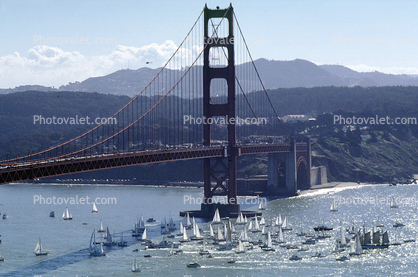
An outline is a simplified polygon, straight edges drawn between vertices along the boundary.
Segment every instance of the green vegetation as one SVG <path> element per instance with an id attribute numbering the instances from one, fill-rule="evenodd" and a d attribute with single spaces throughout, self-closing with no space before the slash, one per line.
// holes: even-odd
<path id="1" fill-rule="evenodd" d="M 315 88 L 297 88 L 272 90 L 268 91 L 273 104 L 280 116 L 291 114 L 303 114 L 317 119 L 314 121 L 285 124 L 285 129 L 290 136 L 309 135 L 313 140 L 313 164 L 327 166 L 329 181 L 351 181 L 388 182 L 410 178 L 418 172 L 418 125 L 413 124 L 405 125 L 386 124 L 364 125 L 333 124 L 334 115 L 340 115 L 346 118 L 359 117 L 407 117 L 418 118 L 418 87 L 373 87 L 369 88 L 357 87 L 317 87 Z M 129 101 L 130 97 L 80 92 L 49 92 L 27 91 L 0 95 L 0 159 L 15 157 L 37 152 L 66 141 L 90 129 L 88 125 L 45 125 L 33 124 L 33 115 L 69 117 L 77 116 L 106 117 L 115 113 Z M 109 170 L 105 171 L 84 173 L 76 178 L 94 178 L 98 179 L 117 178 L 162 181 L 173 180 L 202 181 L 203 173 L 201 161 L 182 161 L 177 162 Z M 239 167 L 238 178 L 267 174 L 267 158 L 264 154 L 254 156 L 244 156 L 239 159 Z M 266 110 L 266 100 L 251 105 L 257 115 Z M 260 92 L 255 92 L 248 95 L 248 100 L 255 99 Z M 169 113 L 159 115 L 168 122 Z M 186 100 L 182 100 L 186 108 L 190 105 Z M 238 97 L 238 103 L 243 100 Z M 161 110 L 167 111 L 168 107 Z"/>

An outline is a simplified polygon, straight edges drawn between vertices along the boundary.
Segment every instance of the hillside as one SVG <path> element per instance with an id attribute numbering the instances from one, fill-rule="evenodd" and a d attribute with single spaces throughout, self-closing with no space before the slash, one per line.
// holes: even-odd
<path id="1" fill-rule="evenodd" d="M 305 87 L 306 88 L 332 86 L 341 87 L 364 86 L 362 87 L 400 86 L 418 86 L 418 78 L 415 76 L 386 74 L 378 72 L 370 72 L 360 73 L 340 65 L 317 65 L 311 62 L 305 60 L 299 59 L 288 61 L 280 61 L 261 59 L 257 59 L 255 64 L 266 88 L 268 89 Z M 23 86 L 7 89 L 0 89 L 0 93 L 9 93 L 21 91 L 35 90 L 46 91 L 67 91 L 96 92 L 105 94 L 126 95 L 131 97 L 138 94 L 157 74 L 161 70 L 144 67 L 135 70 L 129 69 L 120 70 L 104 76 L 94 77 L 89 78 L 80 82 L 71 82 L 58 88 L 38 86 Z M 248 64 L 236 65 L 236 70 L 237 76 L 240 76 L 240 72 L 245 72 Z M 192 69 L 198 73 L 193 76 L 201 76 L 201 67 L 197 67 Z M 201 97 L 202 91 L 192 91 L 194 97 Z M 173 80 L 165 86 L 170 87 L 175 84 Z M 244 83 L 249 83 L 254 80 L 240 80 Z"/>
<path id="2" fill-rule="evenodd" d="M 327 165 L 330 181 L 352 181 L 387 182 L 392 180 L 409 178 L 418 171 L 418 125 L 374 125 L 352 126 L 333 123 L 334 114 L 346 117 L 401 117 L 418 117 L 416 106 L 418 102 L 418 87 L 374 87 L 370 88 L 352 87 L 285 88 L 268 91 L 273 104 L 281 117 L 287 114 L 305 114 L 317 120 L 283 125 L 290 136 L 308 135 L 315 141 L 313 165 Z M 59 117 L 74 116 L 106 117 L 113 114 L 129 101 L 130 97 L 81 92 L 50 92 L 29 91 L 0 95 L 0 158 L 4 159 L 34 153 L 66 141 L 88 130 L 92 126 L 80 125 L 41 125 L 33 123 L 33 116 L 41 114 L 45 117 L 55 116 Z M 107 179 L 116 178 L 146 180 L 154 180 L 161 182 L 177 180 L 202 181 L 201 161 L 185 161 L 180 162 L 117 169 L 105 171 L 85 173 L 84 178 Z M 239 177 L 267 174 L 266 156 L 261 155 L 252 160 L 244 156 L 239 159 Z M 254 110 L 258 115 L 266 108 L 262 106 L 253 106 Z M 253 92 L 248 98 L 254 97 L 261 92 Z M 188 106 L 187 100 L 183 100 L 183 104 Z"/>

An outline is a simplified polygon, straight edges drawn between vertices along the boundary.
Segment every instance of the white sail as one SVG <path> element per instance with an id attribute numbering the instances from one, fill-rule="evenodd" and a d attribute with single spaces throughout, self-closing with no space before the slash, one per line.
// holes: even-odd
<path id="1" fill-rule="evenodd" d="M 355 239 L 355 253 L 357 254 L 361 254 L 363 251 L 360 241 L 358 233 L 357 232 Z"/>
<path id="2" fill-rule="evenodd" d="M 272 246 L 272 241 L 270 231 L 268 231 L 268 238 L 267 247 L 271 248 Z"/>
<path id="3" fill-rule="evenodd" d="M 73 219 L 72 218 L 72 216 L 69 212 L 68 208 L 66 208 L 63 214 L 62 218 L 65 220 Z"/>
<path id="4" fill-rule="evenodd" d="M 182 235 L 184 231 L 183 232 L 183 227 L 184 227 L 182 222 L 181 220 L 179 224 L 180 228 L 179 226 L 180 232 Z"/>
<path id="5" fill-rule="evenodd" d="M 100 222 L 100 230 L 99 228 L 98 232 L 104 232 L 105 231 L 103 226 L 102 219 Z"/>
<path id="6" fill-rule="evenodd" d="M 260 233 L 265 234 L 265 226 L 263 224 L 262 231 L 262 232 Z"/>
<path id="7" fill-rule="evenodd" d="M 109 229 L 107 226 L 106 233 L 106 242 L 109 244 L 113 243 L 112 242 L 112 237 L 110 233 Z"/>
<path id="8" fill-rule="evenodd" d="M 284 238 L 282 229 L 283 228 L 279 227 L 279 242 L 284 242 Z"/>
<path id="9" fill-rule="evenodd" d="M 260 227 L 259 226 L 258 220 L 256 215 L 255 217 L 255 223 L 254 228 L 255 230 L 259 230 Z"/>
<path id="10" fill-rule="evenodd" d="M 232 242 L 232 237 L 231 224 L 228 224 L 228 226 L 226 236 L 227 242 L 230 242 L 228 243 Z"/>
<path id="11" fill-rule="evenodd" d="M 244 221 L 246 224 L 248 221 L 247 216 L 245 214 Z"/>
<path id="12" fill-rule="evenodd" d="M 244 226 L 244 230 L 242 231 L 244 231 L 244 235 L 243 240 L 247 240 L 246 241 L 248 240 L 248 236 L 246 226 Z"/>
<path id="13" fill-rule="evenodd" d="M 98 211 L 97 207 L 95 202 L 93 202 L 93 206 L 92 211 L 93 213 L 97 213 Z"/>
<path id="14" fill-rule="evenodd" d="M 234 225 L 231 223 L 230 222 L 231 232 L 236 232 Z"/>
<path id="15" fill-rule="evenodd" d="M 182 228 L 184 228 L 183 233 L 183 240 L 185 241 L 189 240 L 188 239 L 187 231 L 185 227 Z"/>
<path id="16" fill-rule="evenodd" d="M 335 212 L 333 211 L 337 211 L 335 203 L 335 198 L 334 198 L 332 203 L 331 204 L 330 211 Z"/>
<path id="17" fill-rule="evenodd" d="M 144 228 L 145 227 L 145 223 L 142 213 L 141 215 L 139 223 L 139 227 L 141 228 Z"/>
<path id="18" fill-rule="evenodd" d="M 225 239 L 219 226 L 218 227 L 217 239 L 219 240 L 225 240 Z"/>
<path id="19" fill-rule="evenodd" d="M 195 237 L 198 238 L 202 238 L 202 236 L 201 236 L 199 228 L 197 223 L 195 224 L 196 230 L 195 234 L 196 232 Z"/>
<path id="20" fill-rule="evenodd" d="M 260 201 L 258 209 L 261 210 L 263 209 L 263 206 L 261 202 Z"/>
<path id="21" fill-rule="evenodd" d="M 213 237 L 214 237 L 214 233 L 211 223 L 210 225 L 210 236 Z"/>
<path id="22" fill-rule="evenodd" d="M 243 223 L 242 217 L 242 213 L 241 212 L 237 218 L 236 223 L 239 224 Z"/>
<path id="23" fill-rule="evenodd" d="M 286 215 L 281 225 L 283 229 L 289 228 L 288 227 L 288 222 L 287 217 Z"/>
<path id="24" fill-rule="evenodd" d="M 187 212 L 187 217 L 186 226 L 190 226 L 191 224 L 189 212 Z"/>
<path id="25" fill-rule="evenodd" d="M 250 220 L 249 226 L 249 230 L 252 230 L 253 228 L 252 220 L 251 222 Z"/>
<path id="26" fill-rule="evenodd" d="M 193 218 L 193 236 L 196 236 L 196 223 L 194 219 L 194 216 Z"/>
<path id="27" fill-rule="evenodd" d="M 138 264 L 137 263 L 136 258 L 135 258 L 132 264 L 132 272 L 140 272 L 140 269 Z"/>
<path id="28" fill-rule="evenodd" d="M 390 205 L 391 208 L 397 208 L 396 201 L 395 203 L 395 199 L 396 198 L 392 197 Z"/>
<path id="29" fill-rule="evenodd" d="M 213 223 L 220 223 L 221 221 L 219 210 L 220 209 L 216 209 L 213 219 Z"/>
<path id="30" fill-rule="evenodd" d="M 243 243 L 242 244 L 241 240 L 239 240 L 239 248 L 237 249 L 241 252 L 246 250 L 245 249 Z"/>
<path id="31" fill-rule="evenodd" d="M 94 230 L 91 236 L 89 247 L 89 251 L 91 255 L 92 254 L 94 253 L 96 249 L 95 240 L 95 230 Z"/>
<path id="32" fill-rule="evenodd" d="M 266 223 L 264 217 L 261 217 L 260 223 L 258 224 L 262 225 L 265 225 Z"/>
<path id="33" fill-rule="evenodd" d="M 275 225 L 280 226 L 281 226 L 283 222 L 282 223 L 282 218 L 280 213 L 279 215 L 276 219 Z"/>
<path id="34" fill-rule="evenodd" d="M 347 244 L 347 241 L 345 235 L 345 230 L 343 228 L 342 222 L 340 222 L 340 242 L 342 246 Z"/>
<path id="35" fill-rule="evenodd" d="M 145 228 L 141 238 L 143 240 L 147 240 L 147 228 Z"/>
<path id="36" fill-rule="evenodd" d="M 49 253 L 43 248 L 41 241 L 40 237 L 35 248 L 34 253 L 37 255 L 45 255 Z"/>

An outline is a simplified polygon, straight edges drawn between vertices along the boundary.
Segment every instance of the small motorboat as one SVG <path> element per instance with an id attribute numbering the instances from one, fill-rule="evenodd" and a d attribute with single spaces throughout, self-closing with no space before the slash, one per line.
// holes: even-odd
<path id="1" fill-rule="evenodd" d="M 201 266 L 199 263 L 195 262 L 193 263 L 191 263 L 187 264 L 187 267 L 190 268 L 200 268 Z"/>
<path id="2" fill-rule="evenodd" d="M 336 261 L 346 261 L 350 259 L 346 256 L 342 256 L 338 258 L 336 258 Z"/>
<path id="3" fill-rule="evenodd" d="M 49 217 L 55 217 L 55 212 L 53 211 L 51 211 L 49 215 Z"/>
<path id="4" fill-rule="evenodd" d="M 302 258 L 296 255 L 293 255 L 288 259 L 292 261 L 297 261 L 302 260 Z"/>

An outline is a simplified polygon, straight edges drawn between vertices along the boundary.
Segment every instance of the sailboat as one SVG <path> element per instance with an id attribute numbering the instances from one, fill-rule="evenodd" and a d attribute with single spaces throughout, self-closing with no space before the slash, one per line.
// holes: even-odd
<path id="1" fill-rule="evenodd" d="M 287 216 L 285 216 L 285 217 L 282 224 L 281 224 L 283 232 L 284 231 L 288 231 L 293 229 L 289 227 Z"/>
<path id="2" fill-rule="evenodd" d="M 206 245 L 205 247 L 206 244 L 203 240 L 203 249 L 199 251 L 199 254 L 202 255 L 209 255 L 210 254 L 208 250 L 206 250 Z"/>
<path id="3" fill-rule="evenodd" d="M 246 228 L 246 226 L 244 226 L 244 229 L 243 229 L 239 238 L 241 241 L 246 242 L 248 241 L 248 236 Z"/>
<path id="4" fill-rule="evenodd" d="M 282 243 L 286 242 L 284 240 L 284 236 L 282 230 L 282 229 L 280 226 L 279 228 L 278 243 Z"/>
<path id="5" fill-rule="evenodd" d="M 335 198 L 334 198 L 330 208 L 331 213 L 332 212 L 337 212 L 338 210 L 336 207 L 335 202 Z"/>
<path id="6" fill-rule="evenodd" d="M 282 218 L 280 213 L 279 215 L 276 219 L 275 224 L 277 226 L 282 226 L 283 223 Z"/>
<path id="7" fill-rule="evenodd" d="M 213 219 L 212 224 L 219 224 L 223 223 L 221 221 L 219 210 L 220 209 L 216 209 Z"/>
<path id="8" fill-rule="evenodd" d="M 392 197 L 390 205 L 390 208 L 398 208 L 398 206 L 396 204 L 395 199 L 396 198 Z"/>
<path id="9" fill-rule="evenodd" d="M 246 222 L 243 216 L 242 212 L 241 211 L 238 217 L 237 216 L 236 224 L 241 225 L 247 224 L 246 223 Z"/>
<path id="10" fill-rule="evenodd" d="M 340 222 L 340 246 L 343 247 L 347 245 L 347 241 L 345 235 L 345 231 L 343 227 L 342 222 Z"/>
<path id="11" fill-rule="evenodd" d="M 363 254 L 363 250 L 361 245 L 360 240 L 358 233 L 356 233 L 354 242 L 353 243 L 351 246 L 351 252 L 349 254 L 350 256 L 359 255 Z"/>
<path id="12" fill-rule="evenodd" d="M 184 228 L 183 233 L 183 238 L 178 240 L 180 241 L 178 242 L 189 242 L 190 240 L 188 238 L 186 227 L 182 227 Z"/>
<path id="13" fill-rule="evenodd" d="M 104 256 L 106 255 L 103 250 L 102 244 L 100 244 L 100 249 L 95 242 L 96 241 L 95 236 L 95 228 L 92 233 L 89 248 L 89 252 L 91 256 Z"/>
<path id="14" fill-rule="evenodd" d="M 183 236 L 184 228 L 184 226 L 181 220 L 179 223 L 180 228 L 179 226 L 180 233 L 177 234 L 177 236 Z"/>
<path id="15" fill-rule="evenodd" d="M 202 240 L 203 238 L 203 237 L 200 233 L 200 232 L 197 222 L 195 222 L 195 225 L 194 230 L 195 234 L 192 238 L 191 236 L 191 240 Z"/>
<path id="16" fill-rule="evenodd" d="M 49 252 L 44 249 L 41 242 L 41 241 L 40 237 L 38 241 L 35 249 L 34 252 L 36 256 L 47 255 Z"/>
<path id="17" fill-rule="evenodd" d="M 192 228 L 192 224 L 190 220 L 190 216 L 189 212 L 187 212 L 186 221 L 185 225 L 186 229 L 190 229 Z"/>
<path id="18" fill-rule="evenodd" d="M 224 241 L 225 239 L 225 237 L 223 235 L 221 230 L 219 226 L 218 226 L 217 241 Z"/>
<path id="19" fill-rule="evenodd" d="M 214 233 L 212 225 L 210 223 L 209 227 L 210 225 L 210 234 L 209 234 L 211 238 L 214 238 Z"/>
<path id="20" fill-rule="evenodd" d="M 117 245 L 115 244 L 117 243 L 113 242 L 112 238 L 112 234 L 111 236 L 108 226 L 106 229 L 106 238 L 104 243 L 103 241 L 103 245 L 106 246 L 110 246 Z"/>
<path id="21" fill-rule="evenodd" d="M 1 253 L 0 255 L 0 261 L 4 261 L 4 257 L 2 257 Z"/>
<path id="22" fill-rule="evenodd" d="M 260 202 L 259 205 L 258 209 L 261 210 L 265 210 L 265 208 L 262 202 Z"/>
<path id="23" fill-rule="evenodd" d="M 98 211 L 97 207 L 95 202 L 93 202 L 92 214 L 93 213 L 97 213 Z"/>
<path id="24" fill-rule="evenodd" d="M 245 249 L 243 244 L 241 240 L 238 241 L 239 244 L 237 252 L 236 250 L 235 253 L 240 254 L 245 253 Z"/>
<path id="25" fill-rule="evenodd" d="M 269 231 L 267 236 L 268 238 L 267 245 L 265 246 L 260 247 L 263 249 L 261 250 L 268 251 L 274 251 L 274 249 L 272 247 L 272 241 L 270 231 Z"/>
<path id="26" fill-rule="evenodd" d="M 100 230 L 99 228 L 97 232 L 101 233 L 106 231 L 103 226 L 102 219 L 100 222 Z"/>
<path id="27" fill-rule="evenodd" d="M 138 264 L 136 260 L 136 258 L 135 258 L 132 264 L 132 272 L 140 272 L 140 269 Z"/>
<path id="28" fill-rule="evenodd" d="M 121 234 L 121 240 L 116 244 L 120 247 L 126 247 L 127 245 L 127 241 L 124 241 L 123 236 L 123 231 Z"/>
<path id="29" fill-rule="evenodd" d="M 68 208 L 66 208 L 62 216 L 63 219 L 66 220 L 72 220 L 72 216 L 69 212 Z"/>
<path id="30" fill-rule="evenodd" d="M 148 241 L 147 234 L 147 228 L 145 228 L 143 233 L 142 234 L 141 239 L 137 239 L 139 240 L 145 242 L 143 241 Z"/>
<path id="31" fill-rule="evenodd" d="M 250 231 L 254 233 L 257 232 L 261 232 L 257 217 L 258 216 L 255 216 L 255 219 L 254 228 Z"/>

